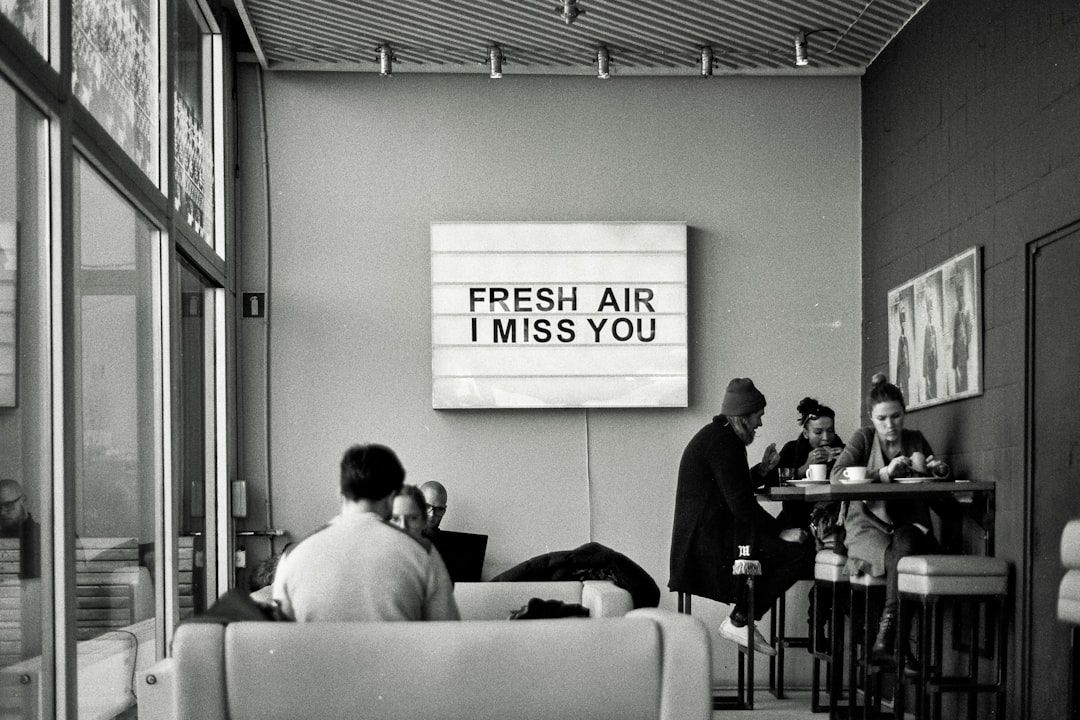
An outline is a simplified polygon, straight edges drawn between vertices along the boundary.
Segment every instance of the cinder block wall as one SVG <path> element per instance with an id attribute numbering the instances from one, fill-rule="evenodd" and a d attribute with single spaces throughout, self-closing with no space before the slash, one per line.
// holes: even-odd
<path id="1" fill-rule="evenodd" d="M 998 481 L 997 554 L 1013 561 L 1022 574 L 1024 456 L 1023 409 L 1025 405 L 1025 245 L 1080 218 L 1080 5 L 1073 0 L 932 0 L 870 68 L 863 79 L 863 386 L 874 371 L 888 372 L 887 290 L 973 245 L 983 246 L 984 395 L 916 411 L 907 422 L 925 433 L 940 453 L 949 457 L 961 475 Z M 1009 717 L 1020 717 L 1017 657 L 1012 652 Z"/>

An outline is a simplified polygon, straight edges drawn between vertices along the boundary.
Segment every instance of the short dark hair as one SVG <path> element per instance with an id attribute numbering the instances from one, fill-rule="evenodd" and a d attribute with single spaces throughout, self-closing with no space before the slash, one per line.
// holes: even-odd
<path id="1" fill-rule="evenodd" d="M 365 500 L 376 501 L 398 491 L 402 486 L 405 476 L 405 470 L 395 453 L 390 448 L 376 444 L 351 446 L 344 454 L 341 461 L 340 491 L 343 496 L 350 501 Z"/>

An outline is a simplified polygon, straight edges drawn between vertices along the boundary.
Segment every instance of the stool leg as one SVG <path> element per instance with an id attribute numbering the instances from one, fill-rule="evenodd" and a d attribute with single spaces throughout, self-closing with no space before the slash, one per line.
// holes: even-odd
<path id="1" fill-rule="evenodd" d="M 897 720 L 903 720 L 906 702 L 905 663 L 907 654 L 903 651 L 902 638 L 906 638 L 911 629 L 905 621 L 907 613 L 905 611 L 905 597 L 901 595 L 898 602 L 897 614 L 896 643 L 898 648 L 894 687 L 894 715 Z"/>
<path id="2" fill-rule="evenodd" d="M 821 689 L 820 682 L 821 660 L 818 654 L 819 649 L 815 646 L 813 634 L 810 638 L 810 647 L 812 655 L 811 696 L 811 711 L 815 713 L 819 712 L 823 709 L 820 704 L 820 693 Z M 818 593 L 819 583 L 815 582 L 812 589 L 810 597 L 810 612 L 812 617 L 816 617 L 818 600 Z"/>
<path id="3" fill-rule="evenodd" d="M 755 655 L 754 642 L 756 629 L 755 610 L 755 582 L 753 576 L 747 576 L 748 617 L 748 635 L 747 662 L 747 682 L 746 709 L 752 710 L 754 705 L 754 677 Z"/>
<path id="4" fill-rule="evenodd" d="M 940 681 L 943 667 L 943 632 L 944 616 L 943 607 L 936 598 L 929 601 L 933 618 L 933 667 L 932 676 Z M 941 720 L 942 704 L 942 693 L 939 687 L 935 687 L 931 697 L 932 709 L 930 716 L 932 720 Z"/>
<path id="5" fill-rule="evenodd" d="M 850 589 L 849 607 L 851 611 L 848 618 L 849 638 L 848 689 L 848 716 L 852 720 L 856 717 L 857 709 L 857 695 L 856 691 L 857 685 L 857 670 L 859 666 L 858 647 L 855 624 L 856 594 L 855 586 L 853 584 Z"/>
<path id="6" fill-rule="evenodd" d="M 774 657 L 776 669 L 775 676 L 775 698 L 784 699 L 785 644 L 786 636 L 786 602 L 785 593 L 781 593 L 776 603 L 778 616 L 775 620 L 777 628 L 777 639 L 774 645 L 778 654 Z"/>
<path id="7" fill-rule="evenodd" d="M 840 607 L 836 600 L 836 588 L 833 592 L 833 606 L 830 613 L 829 630 L 829 638 L 830 644 L 829 655 L 830 659 L 828 668 L 829 692 L 829 714 L 830 720 L 835 720 L 838 708 L 839 698 L 843 690 L 844 648 L 844 625 Z"/>
<path id="8" fill-rule="evenodd" d="M 984 607 L 988 608 L 988 603 L 979 603 L 970 615 L 969 620 L 971 628 L 971 646 L 968 659 L 968 682 L 972 684 L 968 694 L 968 703 L 967 714 L 968 720 L 976 720 L 976 714 L 978 702 L 978 691 L 977 686 L 979 682 L 979 637 L 982 624 L 980 620 Z"/>

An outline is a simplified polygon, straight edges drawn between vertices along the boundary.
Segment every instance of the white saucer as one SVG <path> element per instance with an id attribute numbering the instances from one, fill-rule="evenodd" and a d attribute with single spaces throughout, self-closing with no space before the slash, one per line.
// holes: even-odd
<path id="1" fill-rule="evenodd" d="M 927 482 L 931 482 L 935 479 L 931 477 L 907 477 L 903 478 L 898 478 L 894 479 L 894 482 L 905 484 L 914 484 Z"/>

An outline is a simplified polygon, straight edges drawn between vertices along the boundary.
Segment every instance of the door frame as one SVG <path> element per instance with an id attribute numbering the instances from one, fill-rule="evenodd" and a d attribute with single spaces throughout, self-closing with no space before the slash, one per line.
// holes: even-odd
<path id="1" fill-rule="evenodd" d="M 1033 613 L 1034 573 L 1034 483 L 1035 465 L 1034 450 L 1035 442 L 1034 433 L 1035 367 L 1034 348 L 1036 332 L 1036 261 L 1042 249 L 1080 231 L 1080 219 L 1027 243 L 1025 250 L 1026 258 L 1025 281 L 1026 298 L 1025 319 L 1025 397 L 1024 420 L 1025 431 L 1024 452 L 1023 523 L 1023 544 L 1022 555 L 1023 567 L 1019 569 L 1017 580 L 1018 587 L 1016 612 L 1018 637 L 1020 642 L 1016 671 L 1020 680 L 1020 700 L 1021 718 L 1031 718 L 1032 700 L 1033 635 L 1034 621 Z"/>

